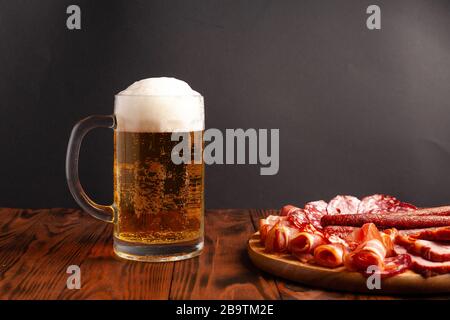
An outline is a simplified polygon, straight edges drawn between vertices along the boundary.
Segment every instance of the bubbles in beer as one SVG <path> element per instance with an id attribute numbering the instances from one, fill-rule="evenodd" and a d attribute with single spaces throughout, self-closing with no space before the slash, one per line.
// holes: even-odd
<path id="1" fill-rule="evenodd" d="M 179 141 L 171 141 L 171 132 L 189 132 L 191 137 L 204 130 L 203 98 L 182 81 L 171 78 L 153 78 L 138 81 L 116 96 L 115 114 L 117 119 L 117 126 L 114 137 L 115 152 L 114 165 L 115 201 L 118 221 L 115 225 L 115 236 L 124 241 L 152 244 L 165 244 L 194 241 L 203 237 L 203 208 L 204 164 L 174 164 L 171 159 L 171 150 Z M 195 143 L 193 137 L 190 143 Z"/>

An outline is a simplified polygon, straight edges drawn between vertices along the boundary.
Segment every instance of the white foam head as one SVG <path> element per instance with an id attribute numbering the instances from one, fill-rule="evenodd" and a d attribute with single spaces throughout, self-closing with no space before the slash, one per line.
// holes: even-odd
<path id="1" fill-rule="evenodd" d="M 192 89 L 186 82 L 173 78 L 161 77 L 163 78 L 150 78 L 138 81 L 119 93 L 115 97 L 115 114 L 117 121 L 117 125 L 116 130 L 120 131 L 135 132 L 182 132 L 199 131 L 204 130 L 204 106 L 203 97 L 197 92 Z"/>

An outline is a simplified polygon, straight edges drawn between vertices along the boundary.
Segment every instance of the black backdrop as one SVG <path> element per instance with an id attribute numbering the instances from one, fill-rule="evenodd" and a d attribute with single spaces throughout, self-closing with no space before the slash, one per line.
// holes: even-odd
<path id="1" fill-rule="evenodd" d="M 280 170 L 277 176 L 259 176 L 259 167 L 248 165 L 208 166 L 207 171 L 206 207 L 278 207 L 285 203 L 298 203 L 321 198 L 326 200 L 338 193 L 361 195 L 379 192 L 388 193 L 421 205 L 450 203 L 450 167 L 450 0 L 364 1 L 299 1 L 224 0 L 172 1 L 76 1 L 44 0 L 36 1 L 0 0 L 0 95 L 1 115 L 0 138 L 0 206 L 23 207 L 75 207 L 65 182 L 64 165 L 67 142 L 72 127 L 76 121 L 91 114 L 109 114 L 113 110 L 113 95 L 136 80 L 152 76 L 172 76 L 185 80 L 205 96 L 208 128 L 280 128 Z M 81 179 L 89 194 L 99 202 L 108 203 L 112 198 L 112 134 L 107 130 L 96 130 L 85 139 L 81 160 Z M 66 27 L 66 7 L 71 4 L 80 5 L 82 12 L 82 30 L 69 32 Z M 366 7 L 377 3 L 381 8 L 382 30 L 370 31 L 366 28 Z"/>

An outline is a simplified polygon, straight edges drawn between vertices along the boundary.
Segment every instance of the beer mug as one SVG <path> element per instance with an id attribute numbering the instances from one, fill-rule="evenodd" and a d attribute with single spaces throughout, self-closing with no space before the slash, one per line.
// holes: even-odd
<path id="1" fill-rule="evenodd" d="M 96 218 L 114 224 L 114 251 L 117 256 L 127 259 L 142 261 L 172 261 L 185 259 L 199 255 L 203 247 L 204 203 L 204 167 L 203 160 L 177 164 L 172 159 L 172 150 L 179 142 L 180 137 L 187 137 L 187 143 L 193 148 L 198 142 L 202 146 L 204 127 L 204 104 L 202 96 L 190 88 L 187 83 L 173 78 L 151 78 L 136 82 L 125 90 L 115 96 L 114 115 L 91 116 L 81 121 L 73 128 L 68 147 L 66 162 L 66 174 L 70 191 L 80 207 Z M 105 127 L 114 129 L 114 203 L 110 205 L 100 205 L 91 200 L 84 191 L 79 181 L 78 168 L 80 145 L 85 134 L 91 129 Z M 178 138 L 174 139 L 174 132 Z"/>

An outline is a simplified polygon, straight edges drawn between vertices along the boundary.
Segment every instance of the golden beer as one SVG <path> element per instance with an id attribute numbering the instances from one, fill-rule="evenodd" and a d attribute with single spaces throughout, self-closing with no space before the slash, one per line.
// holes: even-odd
<path id="1" fill-rule="evenodd" d="M 171 159 L 171 151 L 178 141 L 171 141 L 171 133 L 131 132 L 125 132 L 115 131 L 114 136 L 115 155 L 114 164 L 114 198 L 117 214 L 117 221 L 114 232 L 115 237 L 123 241 L 151 244 L 169 244 L 194 241 L 203 238 L 203 210 L 204 164 L 195 164 L 192 158 L 192 163 L 174 164 Z M 189 142 L 193 151 L 198 141 L 194 140 L 202 137 L 202 132 L 190 132 Z"/>
<path id="2" fill-rule="evenodd" d="M 69 188 L 74 198 L 81 207 L 95 218 L 114 224 L 114 241 L 113 248 L 116 255 L 126 259 L 151 262 L 183 260 L 200 254 L 204 245 L 203 227 L 204 207 L 204 167 L 202 158 L 204 123 L 204 104 L 203 97 L 185 82 L 174 78 L 146 78 L 136 82 L 115 96 L 114 115 L 94 115 L 79 121 L 72 130 L 66 158 L 66 174 Z M 83 189 L 79 180 L 78 166 L 80 147 L 84 136 L 91 130 L 100 127 L 114 129 L 114 203 L 110 205 L 100 205 L 91 200 Z M 173 161 L 172 156 L 177 154 L 178 149 L 180 157 Z M 179 148 L 178 143 L 184 147 Z"/>

